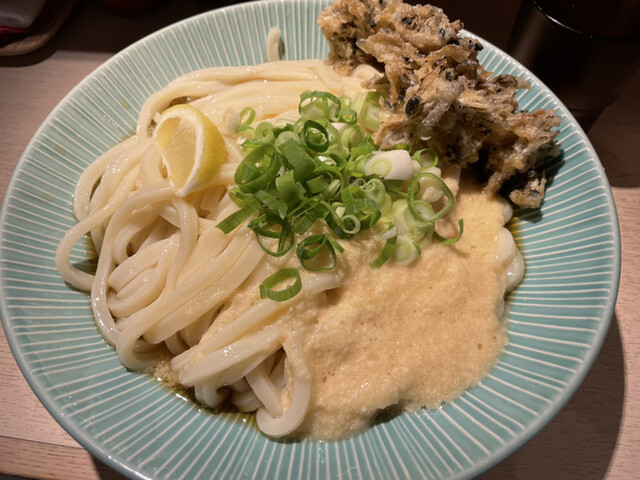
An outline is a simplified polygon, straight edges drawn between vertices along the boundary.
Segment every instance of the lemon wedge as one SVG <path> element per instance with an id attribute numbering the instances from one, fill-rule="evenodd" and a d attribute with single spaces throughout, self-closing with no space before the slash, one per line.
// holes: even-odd
<path id="1" fill-rule="evenodd" d="M 221 134 L 213 122 L 198 109 L 188 104 L 180 104 L 169 108 L 163 112 L 154 132 L 154 138 L 159 149 L 170 181 L 178 196 L 183 197 L 192 192 L 208 185 L 218 172 L 223 161 L 225 153 L 225 145 Z"/>

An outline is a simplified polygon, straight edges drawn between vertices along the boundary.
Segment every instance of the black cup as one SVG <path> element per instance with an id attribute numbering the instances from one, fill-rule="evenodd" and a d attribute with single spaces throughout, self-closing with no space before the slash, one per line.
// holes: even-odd
<path id="1" fill-rule="evenodd" d="M 640 0 L 522 0 L 520 5 L 506 51 L 537 75 L 561 100 L 570 110 L 586 131 L 590 127 L 604 108 L 617 99 L 636 72 L 640 59 Z"/>

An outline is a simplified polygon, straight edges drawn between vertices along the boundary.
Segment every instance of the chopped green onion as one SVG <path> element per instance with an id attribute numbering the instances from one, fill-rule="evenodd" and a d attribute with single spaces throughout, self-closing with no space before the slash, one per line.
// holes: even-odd
<path id="1" fill-rule="evenodd" d="M 356 111 L 350 108 L 342 108 L 339 113 L 339 121 L 350 125 L 354 125 L 356 123 L 357 119 L 357 115 Z"/>
<path id="2" fill-rule="evenodd" d="M 244 138 L 249 139 L 253 139 L 255 134 L 255 129 L 249 125 L 242 125 L 242 124 L 237 127 L 236 132 L 242 135 Z"/>
<path id="3" fill-rule="evenodd" d="M 367 181 L 363 181 L 360 187 L 370 198 L 378 203 L 386 193 L 386 189 L 384 183 L 380 179 L 376 178 L 372 178 Z M 357 180 L 363 180 L 362 178 Z"/>
<path id="4" fill-rule="evenodd" d="M 362 127 L 358 125 L 351 125 L 343 130 L 340 135 L 340 143 L 343 147 L 352 148 L 356 146 L 361 144 L 365 138 L 365 133 Z"/>
<path id="5" fill-rule="evenodd" d="M 411 146 L 409 143 L 398 143 L 391 147 L 390 150 L 405 150 L 410 151 L 412 147 Z"/>
<path id="6" fill-rule="evenodd" d="M 306 181 L 307 186 L 311 194 L 317 194 L 323 192 L 329 185 L 325 179 L 321 176 L 318 176 Z"/>
<path id="7" fill-rule="evenodd" d="M 322 193 L 322 194 L 325 199 L 329 199 L 336 195 L 340 188 L 342 183 L 340 179 L 334 179 L 327 187 Z"/>
<path id="8" fill-rule="evenodd" d="M 391 218 L 393 219 L 393 223 L 398 229 L 399 234 L 406 236 L 409 236 L 417 240 L 424 238 L 433 227 L 433 222 L 424 222 L 416 218 L 411 212 L 408 207 L 408 201 L 405 199 L 398 199 L 393 204 L 391 208 Z M 428 211 L 432 211 L 431 207 L 425 202 L 418 207 Z"/>
<path id="9" fill-rule="evenodd" d="M 317 220 L 323 219 L 327 213 L 326 209 L 322 201 L 314 197 L 313 199 L 309 199 L 303 202 L 301 210 L 303 212 L 297 216 L 295 223 L 295 232 L 300 235 L 305 233 L 315 224 Z"/>
<path id="10" fill-rule="evenodd" d="M 260 190 L 256 192 L 255 191 L 254 196 L 263 203 L 263 204 L 277 212 L 281 218 L 285 218 L 288 209 L 287 204 L 270 193 L 264 190 Z"/>
<path id="11" fill-rule="evenodd" d="M 238 187 L 233 187 L 228 192 L 230 197 L 235 204 L 240 207 L 243 207 L 255 201 L 252 195 L 247 193 L 242 192 Z"/>
<path id="12" fill-rule="evenodd" d="M 413 160 L 417 161 L 422 168 L 431 168 L 436 166 L 438 162 L 438 156 L 435 150 L 431 148 L 425 148 L 415 152 L 412 156 Z"/>
<path id="13" fill-rule="evenodd" d="M 275 139 L 274 132 L 274 128 L 272 124 L 267 121 L 263 121 L 255 127 L 254 136 L 254 140 L 265 143 L 272 143 Z"/>
<path id="14" fill-rule="evenodd" d="M 279 149 L 282 144 L 289 140 L 293 140 L 297 143 L 301 143 L 300 137 L 293 131 L 288 130 L 282 132 L 278 135 L 273 143 L 275 148 Z"/>
<path id="15" fill-rule="evenodd" d="M 278 302 L 289 300 L 295 296 L 301 291 L 302 283 L 299 271 L 295 268 L 285 268 L 271 275 L 260 284 L 259 289 L 261 298 L 265 298 L 265 297 Z M 294 283 L 287 287 L 281 290 L 274 290 L 274 287 L 293 279 Z"/>
<path id="16" fill-rule="evenodd" d="M 338 144 L 332 144 L 324 153 L 329 156 L 335 161 L 336 157 L 342 160 L 346 163 L 346 160 L 349 155 L 349 150 L 346 146 Z"/>
<path id="17" fill-rule="evenodd" d="M 386 212 L 390 208 L 392 203 L 391 196 L 388 194 L 384 184 L 379 178 L 372 178 L 363 184 L 361 188 L 367 195 L 370 198 L 377 204 L 381 212 Z"/>
<path id="18" fill-rule="evenodd" d="M 389 260 L 393 254 L 396 248 L 397 240 L 397 235 L 394 235 L 386 240 L 383 248 L 378 256 L 371 264 L 372 267 L 377 268 L 381 266 Z"/>
<path id="19" fill-rule="evenodd" d="M 409 209 L 414 216 L 419 220 L 423 222 L 433 222 L 446 214 L 454 206 L 455 199 L 451 191 L 442 179 L 430 172 L 421 172 L 413 177 L 410 182 L 407 194 L 407 201 Z M 418 210 L 415 205 L 416 201 L 414 196 L 418 193 L 420 185 L 420 179 L 425 177 L 434 180 L 439 185 L 447 199 L 447 204 L 442 209 L 428 217 L 424 217 Z"/>
<path id="20" fill-rule="evenodd" d="M 304 196 L 295 180 L 293 170 L 289 170 L 276 178 L 275 182 L 278 193 L 280 197 L 287 205 L 292 206 L 303 200 Z"/>
<path id="21" fill-rule="evenodd" d="M 250 222 L 248 226 L 255 234 L 259 245 L 266 254 L 275 257 L 281 257 L 290 251 L 294 244 L 295 238 L 289 221 L 285 219 L 274 218 L 273 216 L 262 216 Z M 264 244 L 261 237 L 274 239 L 278 239 L 275 250 Z M 273 229 L 274 226 L 279 226 L 279 229 Z"/>
<path id="22" fill-rule="evenodd" d="M 419 181 L 419 193 L 418 197 L 433 204 L 439 200 L 445 195 L 439 184 L 431 178 L 427 177 L 422 177 Z M 440 169 L 436 167 L 431 167 L 423 170 L 423 171 L 433 173 L 435 176 L 440 177 L 441 173 Z"/>
<path id="23" fill-rule="evenodd" d="M 336 144 L 340 136 L 340 132 L 337 126 L 342 125 L 339 123 L 321 123 L 326 129 L 329 141 L 327 148 L 332 145 Z"/>
<path id="24" fill-rule="evenodd" d="M 337 265 L 336 250 L 342 254 L 345 250 L 334 238 L 326 234 L 320 234 L 307 237 L 298 244 L 297 251 L 297 255 L 302 266 L 306 269 L 312 271 L 329 271 L 334 269 Z M 328 266 L 311 266 L 308 262 L 318 256 L 323 249 L 326 249 L 330 257 L 331 261 Z"/>
<path id="25" fill-rule="evenodd" d="M 401 265 L 407 265 L 415 261 L 421 255 L 421 250 L 418 244 L 412 238 L 405 236 L 398 236 L 396 247 L 393 254 L 394 261 Z"/>
<path id="26" fill-rule="evenodd" d="M 464 223 L 462 218 L 458 222 L 459 230 L 458 235 L 453 238 L 445 238 L 439 234 L 434 230 L 433 234 L 436 239 L 440 242 L 444 244 L 454 244 L 459 241 L 463 234 L 464 228 Z"/>
<path id="27" fill-rule="evenodd" d="M 235 182 L 242 191 L 246 193 L 252 193 L 265 188 L 270 182 L 276 178 L 281 166 L 281 160 L 275 149 L 272 145 L 266 144 L 259 147 L 246 156 L 237 168 L 234 177 Z"/>
<path id="28" fill-rule="evenodd" d="M 259 210 L 260 206 L 258 202 L 254 201 L 235 212 L 227 217 L 222 221 L 216 225 L 223 233 L 228 234 L 236 228 L 241 224 L 245 222 L 250 216 Z"/>
<path id="29" fill-rule="evenodd" d="M 319 111 L 323 111 L 323 117 L 327 118 L 331 122 L 337 120 L 341 105 L 340 99 L 335 95 L 328 92 L 316 91 L 307 91 L 302 94 L 298 109 L 301 116 L 314 120 Z M 313 116 L 306 116 L 313 112 Z"/>
<path id="30" fill-rule="evenodd" d="M 246 126 L 251 124 L 254 120 L 256 114 L 255 110 L 251 107 L 245 107 L 240 113 L 240 117 L 241 121 L 240 126 L 244 125 Z"/>
<path id="31" fill-rule="evenodd" d="M 380 109 L 379 103 L 380 95 L 376 92 L 359 93 L 354 101 L 351 108 L 357 113 L 359 123 L 368 130 L 372 131 L 376 129 L 381 123 L 379 119 Z"/>
<path id="32" fill-rule="evenodd" d="M 450 244 L 459 241 L 463 231 L 463 222 L 459 221 L 460 231 L 456 238 L 446 238 L 435 232 L 435 221 L 445 215 L 453 206 L 454 196 L 440 177 L 436 152 L 429 147 L 410 154 L 410 144 L 398 144 L 391 150 L 379 151 L 370 133 L 379 126 L 380 96 L 377 92 L 361 93 L 353 100 L 327 92 L 307 91 L 301 95 L 298 110 L 301 116 L 298 120 L 267 120 L 254 125 L 256 111 L 248 107 L 240 113 L 241 123 L 236 131 L 243 137 L 240 142 L 247 155 L 237 167 L 234 177 L 237 186 L 229 190 L 230 197 L 240 209 L 216 225 L 226 234 L 253 217 L 247 225 L 254 233 L 261 248 L 270 255 L 278 257 L 290 252 L 294 245 L 301 266 L 310 270 L 331 270 L 337 267 L 337 254 L 344 251 L 336 238 L 347 239 L 367 229 L 375 228 L 373 238 L 385 244 L 371 266 L 377 268 L 392 259 L 401 264 L 411 263 L 420 255 L 419 242 L 427 238 Z M 286 269 L 270 277 L 260 286 L 261 296 L 285 300 L 291 298 L 300 291 L 301 283 L 297 269 Z M 306 234 L 320 221 L 333 232 L 309 236 L 299 241 L 295 239 Z M 293 279 L 294 284 L 277 292 L 273 287 Z M 435 213 L 433 204 L 444 196 L 446 203 Z"/>
<path id="33" fill-rule="evenodd" d="M 360 123 L 366 128 L 372 131 L 377 129 L 381 123 L 379 118 L 380 114 L 380 107 L 377 105 L 367 107 L 364 113 L 360 118 Z"/>
<path id="34" fill-rule="evenodd" d="M 365 230 L 370 228 L 379 220 L 381 213 L 377 204 L 367 196 L 363 190 L 353 185 L 349 185 L 341 190 L 341 194 L 342 202 L 345 208 L 345 213 L 349 215 L 353 215 L 358 219 L 361 224 L 361 229 Z M 346 230 L 345 233 L 350 234 Z"/>
<path id="35" fill-rule="evenodd" d="M 304 140 L 309 149 L 316 152 L 324 152 L 330 144 L 329 134 L 326 127 L 313 120 L 309 120 L 303 125 L 302 133 Z"/>
<path id="36" fill-rule="evenodd" d="M 352 104 L 352 100 L 350 97 L 346 96 L 342 96 L 340 97 L 341 107 L 344 108 L 350 108 Z"/>
<path id="37" fill-rule="evenodd" d="M 281 145 L 279 149 L 284 159 L 284 163 L 294 171 L 294 177 L 298 180 L 304 180 L 314 173 L 315 165 L 312 158 L 302 146 L 293 140 L 290 139 Z"/>
<path id="38" fill-rule="evenodd" d="M 368 175 L 375 175 L 388 180 L 408 180 L 414 175 L 412 160 L 409 154 L 406 150 L 391 150 L 389 151 L 382 151 L 376 152 L 368 159 L 364 165 L 364 172 Z"/>
<path id="39" fill-rule="evenodd" d="M 302 131 L 304 125 L 307 120 L 306 118 L 302 117 L 295 121 L 292 127 L 292 131 L 297 134 L 300 135 Z"/>
<path id="40" fill-rule="evenodd" d="M 367 175 L 375 175 L 379 177 L 384 178 L 391 172 L 393 166 L 391 161 L 386 156 L 374 154 L 371 158 L 368 159 L 364 165 L 364 173 Z"/>
<path id="41" fill-rule="evenodd" d="M 340 224 L 343 232 L 349 235 L 354 235 L 360 231 L 361 227 L 361 221 L 354 215 L 350 214 L 346 214 L 341 217 L 341 222 Z"/>

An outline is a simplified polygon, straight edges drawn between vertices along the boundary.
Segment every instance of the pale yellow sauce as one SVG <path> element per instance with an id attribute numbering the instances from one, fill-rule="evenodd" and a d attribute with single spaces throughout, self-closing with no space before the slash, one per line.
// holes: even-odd
<path id="1" fill-rule="evenodd" d="M 347 250 L 339 259 L 345 270 L 343 285 L 335 295 L 329 295 L 326 301 L 317 302 L 312 316 L 298 317 L 293 330 L 304 329 L 304 356 L 312 378 L 311 402 L 299 434 L 327 439 L 349 436 L 365 428 L 378 411 L 394 405 L 410 411 L 426 406 L 433 408 L 462 394 L 466 389 L 482 380 L 496 362 L 506 343 L 506 328 L 499 316 L 505 287 L 504 270 L 496 256 L 498 247 L 497 236 L 503 225 L 503 200 L 489 198 L 477 190 L 462 188 L 457 199 L 454 217 L 464 218 L 465 230 L 462 239 L 456 245 L 446 245 L 435 242 L 423 247 L 420 259 L 410 266 L 399 266 L 389 262 L 379 269 L 370 268 L 372 240 L 356 239 L 344 243 Z"/>
<path id="2" fill-rule="evenodd" d="M 506 285 L 504 264 L 498 256 L 498 237 L 503 225 L 504 199 L 486 196 L 478 188 L 463 183 L 457 195 L 456 204 L 447 225 L 440 225 L 443 234 L 454 236 L 459 218 L 464 218 L 464 234 L 458 243 L 451 245 L 423 242 L 421 257 L 409 267 L 388 262 L 378 270 L 369 266 L 382 246 L 365 233 L 340 243 L 346 250 L 338 258 L 341 286 L 334 291 L 306 297 L 292 305 L 289 311 L 274 322 L 281 326 L 289 370 L 303 371 L 312 381 L 311 400 L 303 422 L 294 435 L 323 439 L 345 438 L 365 429 L 379 412 L 391 406 L 414 412 L 423 406 L 434 408 L 457 397 L 486 376 L 506 345 L 506 326 L 500 317 Z M 263 277 L 285 266 L 300 267 L 297 258 L 292 253 L 278 259 L 269 258 L 230 300 L 217 318 L 214 325 L 225 325 L 259 300 L 258 285 Z M 282 395 L 283 406 L 287 408 L 291 397 L 290 382 Z M 156 373 L 169 381 L 173 377 L 166 367 L 156 369 Z M 294 348 L 299 337 L 303 339 L 303 353 Z"/>

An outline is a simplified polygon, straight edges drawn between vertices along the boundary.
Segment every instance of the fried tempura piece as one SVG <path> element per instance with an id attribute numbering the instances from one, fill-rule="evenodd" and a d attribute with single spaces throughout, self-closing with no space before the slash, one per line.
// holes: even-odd
<path id="1" fill-rule="evenodd" d="M 460 21 L 450 22 L 441 9 L 427 5 L 412 6 L 397 0 L 337 0 L 320 15 L 318 22 L 331 47 L 328 62 L 340 73 L 347 74 L 358 65 L 366 63 L 384 72 L 366 86 L 376 89 L 383 97 L 381 116 L 382 124 L 374 133 L 374 141 L 384 149 L 407 141 L 416 147 L 431 146 L 447 162 L 464 167 L 480 162 L 484 167 L 488 191 L 497 191 L 507 184 L 509 198 L 519 206 L 537 208 L 543 199 L 545 183 L 544 173 L 537 170 L 543 159 L 559 153 L 553 129 L 560 122 L 552 109 L 520 113 L 514 96 L 518 89 L 529 88 L 523 79 L 508 75 L 493 76 L 482 68 L 476 56 L 483 47 L 476 39 L 458 35 L 463 27 Z M 521 176 L 521 188 L 512 187 Z"/>

